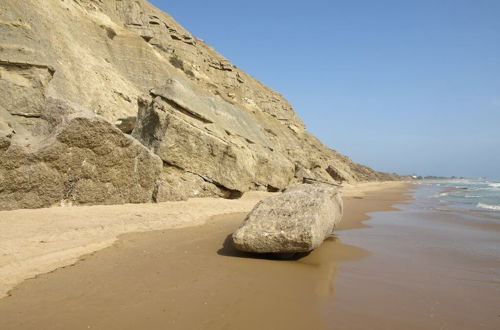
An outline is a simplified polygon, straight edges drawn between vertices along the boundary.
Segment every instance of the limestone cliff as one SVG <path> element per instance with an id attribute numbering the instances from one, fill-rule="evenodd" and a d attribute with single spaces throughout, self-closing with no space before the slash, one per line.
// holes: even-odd
<path id="1" fill-rule="evenodd" d="M 389 179 L 393 177 L 355 163 L 325 146 L 308 132 L 288 102 L 280 95 L 239 69 L 201 40 L 193 36 L 168 15 L 143 0 L 3 0 L 0 4 L 0 208 L 41 207 L 64 203 L 83 204 L 160 201 L 198 196 L 238 197 L 246 191 L 255 189 L 276 191 L 307 178 L 333 182 Z"/>

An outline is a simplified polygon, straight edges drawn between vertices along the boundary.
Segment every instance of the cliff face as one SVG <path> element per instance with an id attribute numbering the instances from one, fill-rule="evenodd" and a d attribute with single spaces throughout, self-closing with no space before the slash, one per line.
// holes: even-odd
<path id="1" fill-rule="evenodd" d="M 0 208 L 41 207 L 64 203 L 82 204 L 160 201 L 199 196 L 237 197 L 246 191 L 256 189 L 278 190 L 307 178 L 333 182 L 390 179 L 387 175 L 357 164 L 325 146 L 308 132 L 288 102 L 280 95 L 236 67 L 201 40 L 193 36 L 168 15 L 143 0 L 3 0 L 0 4 Z"/>

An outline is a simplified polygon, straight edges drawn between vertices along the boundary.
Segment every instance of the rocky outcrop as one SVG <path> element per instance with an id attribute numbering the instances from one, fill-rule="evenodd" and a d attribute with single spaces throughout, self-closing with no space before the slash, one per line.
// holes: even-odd
<path id="1" fill-rule="evenodd" d="M 291 106 L 283 97 L 238 68 L 203 41 L 193 36 L 168 15 L 144 0 L 77 0 L 71 1 L 3 0 L 0 4 L 0 139 L 3 150 L 2 163 L 8 163 L 7 156 L 26 159 L 32 174 L 27 180 L 46 175 L 45 167 L 62 183 L 73 175 L 39 156 L 41 147 L 56 141 L 58 158 L 71 163 L 73 173 L 79 160 L 69 140 L 61 141 L 56 134 L 65 127 L 82 133 L 109 130 L 100 139 L 113 139 L 107 144 L 110 157 L 114 157 L 114 148 L 126 154 L 124 164 L 114 168 L 117 177 L 130 175 L 130 161 L 161 158 L 161 170 L 157 172 L 157 164 L 145 177 L 157 173 L 152 195 L 149 183 L 140 183 L 140 193 L 119 192 L 120 187 L 134 187 L 134 174 L 128 183 L 117 182 L 100 189 L 99 197 L 93 196 L 90 189 L 81 187 L 79 191 L 89 196 L 74 198 L 74 202 L 108 203 L 149 200 L 161 201 L 199 196 L 216 196 L 234 198 L 249 190 L 279 191 L 290 185 L 309 179 L 329 182 L 383 180 L 392 177 L 355 163 L 327 147 L 307 132 Z M 1 177 L 0 198 L 11 201 L 17 190 L 41 195 L 45 185 L 36 183 L 16 186 L 11 177 Z M 62 112 L 55 132 L 48 131 L 47 98 L 60 99 L 73 106 L 59 108 Z M 61 192 L 39 197 L 41 201 L 29 198 L 10 207 L 35 207 L 51 205 L 64 199 L 65 184 L 60 183 Z M 99 174 L 112 170 L 105 165 L 114 161 L 91 157 Z M 119 147 L 122 140 L 131 141 L 136 151 L 147 156 L 130 158 L 128 148 Z M 74 108 L 90 109 L 94 115 L 77 120 L 72 112 Z M 133 134 L 149 151 L 141 148 L 134 140 L 119 134 Z M 83 154 L 95 149 L 78 144 Z M 110 123 L 114 123 L 122 131 L 112 130 Z M 94 182 L 103 182 L 108 179 L 96 177 Z M 19 136 L 29 136 L 28 140 L 20 142 Z"/>
<path id="2" fill-rule="evenodd" d="M 338 187 L 322 184 L 304 184 L 288 188 L 284 193 L 265 199 L 258 203 L 247 216 L 239 229 L 233 233 L 232 237 L 235 248 L 242 251 L 260 253 L 289 253 L 308 252 L 318 247 L 332 232 L 336 224 L 340 222 L 343 210 L 342 201 Z"/>
<path id="3" fill-rule="evenodd" d="M 202 92 L 196 93 L 186 87 L 181 81 L 172 79 L 162 86 L 151 90 L 151 99 L 141 101 L 137 125 L 132 135 L 160 156 L 165 165 L 165 171 L 171 173 L 173 168 L 177 169 L 177 176 L 184 177 L 183 172 L 190 176 L 194 174 L 221 192 L 217 195 L 238 196 L 243 192 L 256 188 L 280 190 L 285 188 L 294 178 L 294 164 L 281 154 L 273 151 L 272 144 L 262 127 L 249 115 L 231 104 L 209 96 L 202 96 Z M 162 189 L 172 190 L 171 194 L 185 190 L 185 196 L 198 196 L 199 187 L 180 188 L 181 184 L 173 184 L 166 180 L 162 180 Z"/>
<path id="4" fill-rule="evenodd" d="M 75 108 L 59 100 L 49 99 L 45 107 L 40 114 L 41 119 L 36 128 L 36 136 L 26 132 L 18 134 L 14 129 L 1 129 L 0 144 L 0 209 L 31 208 L 78 204 L 109 204 L 150 202 L 156 189 L 156 182 L 162 167 L 161 160 L 133 138 L 125 135 L 105 119 L 83 109 Z"/>

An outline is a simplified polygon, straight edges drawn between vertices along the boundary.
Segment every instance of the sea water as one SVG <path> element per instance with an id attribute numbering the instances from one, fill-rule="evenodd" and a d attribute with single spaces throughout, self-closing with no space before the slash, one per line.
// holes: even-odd
<path id="1" fill-rule="evenodd" d="M 360 229 L 337 231 L 336 236 L 345 244 L 363 248 L 371 253 L 368 257 L 341 263 L 334 279 L 334 294 L 329 316 L 333 327 L 344 329 L 451 329 L 455 330 L 484 329 L 500 329 L 499 306 L 500 302 L 500 211 L 494 206 L 500 206 L 500 182 L 483 180 L 455 180 L 451 181 L 424 181 L 412 186 L 409 192 L 413 198 L 403 203 L 394 205 L 397 211 L 370 212 L 366 227 Z M 377 195 L 371 195 L 373 200 L 377 200 Z"/>
<path id="2" fill-rule="evenodd" d="M 498 218 L 500 221 L 500 181 L 496 180 L 479 180 L 465 179 L 463 180 L 435 181 L 423 181 L 418 184 L 433 187 L 435 192 L 432 197 L 439 200 L 438 208 L 442 211 L 463 211 L 480 216 L 482 215 L 491 218 Z"/>

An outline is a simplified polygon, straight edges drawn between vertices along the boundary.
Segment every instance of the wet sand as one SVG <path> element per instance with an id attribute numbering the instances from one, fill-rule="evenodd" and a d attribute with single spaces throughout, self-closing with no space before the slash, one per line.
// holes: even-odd
<path id="1" fill-rule="evenodd" d="M 366 222 L 371 228 L 338 232 L 344 243 L 370 250 L 370 255 L 356 262 L 346 261 L 340 264 L 335 281 L 335 294 L 325 307 L 324 314 L 333 329 L 447 329 L 451 330 L 490 329 L 500 329 L 500 224 L 499 220 L 473 216 L 463 212 L 442 212 L 437 199 L 430 197 L 437 192 L 420 186 L 414 193 L 414 198 L 411 202 L 400 206 L 400 212 L 371 213 L 371 220 Z"/>
<path id="2" fill-rule="evenodd" d="M 297 260 L 278 260 L 267 257 L 257 258 L 235 251 L 229 243 L 228 236 L 241 222 L 245 213 L 233 214 L 213 218 L 203 226 L 124 235 L 112 246 L 87 256 L 75 264 L 23 282 L 10 292 L 10 296 L 0 300 L 0 329 L 245 329 L 329 329 L 332 324 L 324 314 L 324 308 L 336 294 L 334 288 L 337 269 L 347 260 L 362 260 L 370 255 L 368 251 L 351 245 L 343 244 L 338 236 L 328 239 L 320 248 Z M 339 229 L 364 227 L 362 222 L 367 219 L 366 212 L 390 210 L 392 205 L 409 198 L 402 194 L 407 190 L 404 184 L 386 186 L 383 190 L 372 185 L 369 189 L 352 189 L 346 193 L 344 221 Z"/>

